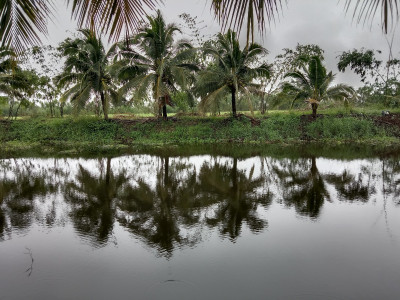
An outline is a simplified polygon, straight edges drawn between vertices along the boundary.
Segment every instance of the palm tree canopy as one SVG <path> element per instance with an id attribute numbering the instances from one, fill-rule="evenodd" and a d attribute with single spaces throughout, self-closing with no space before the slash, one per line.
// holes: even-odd
<path id="1" fill-rule="evenodd" d="M 65 101 L 69 98 L 76 105 L 82 106 L 90 99 L 93 94 L 97 96 L 104 96 L 107 103 L 111 101 L 115 102 L 119 100 L 116 90 L 117 88 L 112 80 L 108 66 L 116 50 L 116 46 L 114 44 L 107 53 L 100 39 L 91 29 L 80 30 L 83 37 L 74 39 L 67 39 L 59 46 L 59 50 L 66 59 L 62 73 L 56 77 L 56 82 L 58 86 L 68 88 L 62 96 L 61 101 Z M 103 110 L 107 108 L 103 106 Z"/>
<path id="2" fill-rule="evenodd" d="M 174 37 L 176 32 L 180 32 L 180 29 L 174 24 L 166 24 L 161 12 L 157 11 L 156 17 L 148 16 L 148 24 L 140 29 L 139 33 L 128 41 L 128 45 L 124 42 L 119 43 L 120 53 L 121 59 L 113 65 L 113 71 L 123 83 L 120 93 L 124 94 L 134 91 L 133 98 L 138 98 L 145 97 L 151 87 L 154 99 L 156 101 L 161 97 L 168 97 L 179 88 L 185 89 L 192 80 L 192 72 L 198 69 L 197 65 L 192 62 L 196 50 L 192 46 L 188 41 L 183 40 L 175 41 Z"/>
<path id="3" fill-rule="evenodd" d="M 268 78 L 270 75 L 270 67 L 267 63 L 257 64 L 260 57 L 268 51 L 259 44 L 253 43 L 241 50 L 236 33 L 230 30 L 225 34 L 218 34 L 217 40 L 215 44 L 204 47 L 204 52 L 209 55 L 213 60 L 209 67 L 199 73 L 198 80 L 196 86 L 196 92 L 199 96 L 203 97 L 201 105 L 205 105 L 220 98 L 225 96 L 233 90 L 237 92 L 250 92 L 258 86 L 253 80 L 257 78 Z"/>
<path id="4" fill-rule="evenodd" d="M 319 57 L 315 56 L 309 61 L 308 66 L 303 66 L 301 70 L 296 70 L 285 74 L 284 78 L 288 78 L 292 79 L 283 83 L 282 89 L 287 92 L 293 93 L 295 96 L 293 101 L 300 99 L 313 99 L 319 101 L 344 98 L 350 98 L 354 96 L 355 92 L 353 88 L 347 85 L 341 84 L 335 86 L 331 86 L 336 76 L 331 72 L 327 73 L 326 69 Z"/>

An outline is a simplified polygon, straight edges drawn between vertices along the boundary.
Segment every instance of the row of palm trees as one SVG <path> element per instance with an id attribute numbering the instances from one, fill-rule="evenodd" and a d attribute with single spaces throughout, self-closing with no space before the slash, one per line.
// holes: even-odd
<path id="1" fill-rule="evenodd" d="M 236 103 L 239 95 L 259 94 L 262 88 L 261 81 L 265 82 L 271 74 L 271 66 L 261 60 L 268 50 L 256 43 L 250 43 L 243 48 L 240 47 L 237 34 L 230 30 L 225 34 L 220 33 L 215 40 L 206 42 L 200 49 L 196 49 L 187 40 L 176 40 L 176 35 L 181 30 L 174 24 L 167 24 L 158 10 L 155 16 L 148 17 L 148 23 L 140 29 L 139 33 L 114 44 L 106 51 L 100 37 L 93 31 L 89 29 L 80 30 L 81 37 L 64 41 L 59 48 L 62 55 L 66 58 L 63 71 L 56 79 L 58 86 L 65 89 L 60 102 L 70 100 L 77 106 L 83 106 L 94 96 L 95 100 L 102 108 L 104 119 L 108 119 L 108 110 L 111 103 L 115 105 L 137 99 L 142 99 L 151 94 L 159 115 L 167 120 L 167 105 L 173 105 L 173 94 L 179 91 L 187 93 L 190 97 L 200 99 L 200 107 L 203 111 L 210 105 L 228 96 L 231 100 L 233 117 L 237 116 Z M 310 102 L 315 115 L 319 101 L 354 97 L 355 93 L 351 87 L 344 85 L 332 86 L 334 75 L 326 70 L 319 57 L 309 57 L 302 68 L 286 74 L 289 80 L 282 85 L 283 90 L 293 95 L 293 101 L 303 99 Z"/>
<path id="2" fill-rule="evenodd" d="M 201 67 L 198 61 L 199 52 L 186 40 L 176 40 L 176 35 L 181 30 L 174 24 L 167 24 L 159 10 L 155 16 L 148 17 L 148 24 L 141 28 L 139 33 L 112 45 L 110 49 L 106 51 L 100 37 L 93 31 L 88 29 L 80 30 L 82 37 L 65 40 L 59 47 L 62 54 L 66 59 L 62 73 L 56 79 L 57 84 L 67 89 L 62 95 L 61 102 L 69 99 L 77 105 L 83 105 L 94 96 L 101 105 L 105 120 L 108 119 L 108 110 L 110 103 L 115 104 L 132 99 L 140 99 L 151 93 L 155 104 L 158 105 L 159 115 L 167 118 L 167 105 L 172 105 L 172 95 L 179 90 L 184 91 L 191 95 L 202 98 L 201 104 L 205 106 L 209 103 L 230 94 L 232 98 L 232 113 L 236 118 L 236 100 L 240 92 L 250 92 L 258 86 L 253 79 L 269 77 L 270 69 L 266 63 L 257 63 L 257 59 L 267 51 L 260 45 L 252 43 L 241 50 L 236 33 L 230 30 L 225 34 L 219 34 L 215 43 L 210 43 L 202 49 L 208 60 L 207 67 Z"/>

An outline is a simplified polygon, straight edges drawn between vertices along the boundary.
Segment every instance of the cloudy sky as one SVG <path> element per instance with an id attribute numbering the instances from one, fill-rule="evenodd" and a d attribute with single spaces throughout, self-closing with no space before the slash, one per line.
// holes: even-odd
<path id="1" fill-rule="evenodd" d="M 316 44 L 325 50 L 326 63 L 329 70 L 333 70 L 337 75 L 337 81 L 360 86 L 358 77 L 350 72 L 343 74 L 339 73 L 336 66 L 337 62 L 336 57 L 343 51 L 362 47 L 381 50 L 387 53 L 388 46 L 386 38 L 391 39 L 392 33 L 386 36 L 382 33 L 379 15 L 372 23 L 358 25 L 352 19 L 352 12 L 345 13 L 344 6 L 345 0 L 288 0 L 280 13 L 279 19 L 266 30 L 264 37 L 257 37 L 258 42 L 270 51 L 269 60 L 273 61 L 274 57 L 284 48 L 293 48 L 298 44 Z M 219 31 L 219 25 L 214 19 L 210 11 L 210 0 L 164 0 L 164 4 L 160 4 L 160 8 L 168 22 L 180 22 L 178 15 L 185 12 L 203 22 L 201 24 L 204 36 L 210 36 Z M 62 0 L 57 0 L 57 10 L 54 22 L 49 25 L 49 36 L 43 43 L 56 45 L 77 29 L 76 23 L 71 18 L 71 13 Z M 399 54 L 400 39 L 395 36 L 393 50 L 395 55 Z M 244 33 L 240 39 L 245 40 Z"/>

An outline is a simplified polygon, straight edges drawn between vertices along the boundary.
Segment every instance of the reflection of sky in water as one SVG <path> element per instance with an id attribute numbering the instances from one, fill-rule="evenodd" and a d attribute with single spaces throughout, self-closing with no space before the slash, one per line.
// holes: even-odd
<path id="1" fill-rule="evenodd" d="M 111 181 L 123 173 L 127 179 L 121 186 L 122 191 L 127 185 L 137 189 L 142 179 L 156 198 L 153 206 L 158 213 L 134 205 L 136 200 L 132 195 L 125 199 L 118 189 L 106 206 L 97 198 L 88 203 L 88 210 L 82 210 L 79 203 L 72 204 L 65 199 L 66 183 L 80 184 L 80 164 L 101 185 L 107 173 L 107 159 L 23 159 L 1 160 L 0 183 L 1 208 L 6 225 L 1 236 L 3 240 L 0 244 L 0 299 L 194 299 L 397 299 L 400 289 L 398 284 L 400 265 L 400 212 L 397 182 L 400 177 L 396 159 L 340 160 L 316 158 L 314 170 L 312 158 L 295 160 L 260 157 L 238 160 L 235 173 L 235 161 L 229 157 L 202 155 L 182 158 L 169 157 L 167 189 L 163 190 L 165 183 L 165 158 L 147 155 L 113 157 L 110 162 Z M 46 185 L 54 184 L 54 192 L 37 194 L 33 193 L 31 204 L 21 215 L 30 220 L 19 225 L 18 208 L 7 193 L 7 184 L 20 177 L 31 180 L 41 177 Z M 104 224 L 107 211 L 111 211 L 111 227 L 106 239 L 99 243 L 96 238 L 99 231 L 76 229 L 84 217 L 91 221 L 90 225 Z M 162 240 L 172 238 L 173 232 L 157 231 L 156 224 L 164 224 L 163 216 L 176 227 L 181 241 L 172 240 L 171 248 L 163 248 Z M 123 221 L 125 217 L 131 220 L 139 217 L 152 226 L 145 232 L 131 229 Z M 262 230 L 251 230 L 248 217 L 252 215 L 265 222 Z M 233 238 L 223 229 L 238 220 L 239 234 Z M 34 259 L 32 276 L 28 277 L 24 272 L 31 263 L 26 247 L 32 250 Z M 273 201 L 264 206 L 256 197 L 270 191 Z M 216 175 L 224 177 L 219 186 L 210 186 L 206 181 Z M 320 191 L 314 187 L 325 188 L 329 197 L 323 196 L 322 202 L 315 197 Z M 251 197 L 255 199 L 250 209 L 239 204 Z M 367 200 L 352 194 L 358 191 L 367 194 Z M 186 224 L 185 216 L 196 217 L 196 221 Z M 235 177 L 238 185 L 237 194 L 232 191 Z M 178 199 L 168 198 L 164 191 L 177 195 Z M 227 212 L 232 213 L 216 216 L 216 212 Z M 318 212 L 316 216 L 310 214 L 307 209 Z M 349 183 L 343 184 L 342 179 L 350 178 Z M 195 172 L 195 185 L 190 179 Z M 314 207 L 315 203 L 322 205 L 319 210 Z M 251 182 L 263 179 L 252 187 Z M 351 195 L 352 201 L 342 195 Z M 240 187 L 241 180 L 247 184 Z M 236 202 L 235 195 L 241 195 Z M 86 201 L 82 190 L 82 200 Z"/>

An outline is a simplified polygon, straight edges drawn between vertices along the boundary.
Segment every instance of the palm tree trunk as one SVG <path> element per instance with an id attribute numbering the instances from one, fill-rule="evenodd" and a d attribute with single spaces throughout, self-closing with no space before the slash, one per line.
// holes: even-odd
<path id="1" fill-rule="evenodd" d="M 167 96 L 164 96 L 164 100 L 162 109 L 163 119 L 166 120 L 167 120 L 167 110 L 166 101 L 165 97 Z"/>
<path id="2" fill-rule="evenodd" d="M 312 114 L 314 118 L 317 116 L 317 109 L 318 105 L 316 103 L 312 103 Z"/>
<path id="3" fill-rule="evenodd" d="M 232 97 L 232 114 L 235 119 L 237 117 L 236 108 L 236 89 L 234 88 L 233 87 L 231 91 Z"/>
<path id="4" fill-rule="evenodd" d="M 103 90 L 102 92 L 100 92 L 102 107 L 105 121 L 106 120 L 110 119 L 108 117 L 108 109 L 105 97 Z"/>

